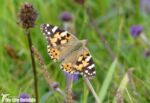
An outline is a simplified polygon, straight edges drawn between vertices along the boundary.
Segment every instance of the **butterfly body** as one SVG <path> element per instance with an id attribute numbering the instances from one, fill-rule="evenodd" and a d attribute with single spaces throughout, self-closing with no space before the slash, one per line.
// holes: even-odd
<path id="1" fill-rule="evenodd" d="M 87 40 L 80 40 L 78 39 L 73 35 L 67 31 L 64 30 L 52 25 L 48 24 L 42 24 L 41 26 L 41 30 L 42 32 L 45 36 L 47 40 L 48 44 L 47 49 L 49 54 L 53 61 L 58 61 L 62 62 L 60 67 L 61 67 L 62 70 L 72 74 L 77 73 L 78 73 L 86 77 L 90 78 L 94 76 L 95 76 L 96 72 L 95 69 L 95 65 L 89 52 L 87 48 L 86 47 Z"/>

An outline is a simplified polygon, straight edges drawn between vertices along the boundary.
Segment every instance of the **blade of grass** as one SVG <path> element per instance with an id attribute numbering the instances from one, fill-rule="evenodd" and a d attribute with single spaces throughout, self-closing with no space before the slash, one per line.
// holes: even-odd
<path id="1" fill-rule="evenodd" d="M 107 90 L 110 84 L 115 70 L 117 64 L 117 60 L 116 58 L 110 67 L 106 77 L 102 85 L 101 89 L 99 93 L 99 98 L 101 98 L 100 101 L 101 99 L 101 103 L 102 103 L 104 99 L 107 92 Z"/>
<path id="2" fill-rule="evenodd" d="M 130 101 L 130 103 L 134 103 L 133 102 L 132 98 L 127 88 L 125 88 L 126 91 Z"/>
<path id="3" fill-rule="evenodd" d="M 92 85 L 88 79 L 86 78 L 84 78 L 84 80 L 87 85 L 91 91 L 96 101 L 96 103 L 101 103 L 100 100 L 97 95 Z"/>
<path id="4" fill-rule="evenodd" d="M 123 79 L 122 79 L 117 91 L 117 93 L 119 93 L 124 94 L 122 93 L 126 90 L 127 86 L 128 82 L 129 84 L 129 72 L 132 72 L 133 70 L 133 68 L 130 68 L 125 74 L 123 77 Z M 114 99 L 113 98 L 113 103 L 116 103 L 117 97 L 116 99 L 116 95 Z M 130 96 L 128 97 L 130 98 Z M 131 100 L 132 99 L 130 99 L 130 100 Z"/>

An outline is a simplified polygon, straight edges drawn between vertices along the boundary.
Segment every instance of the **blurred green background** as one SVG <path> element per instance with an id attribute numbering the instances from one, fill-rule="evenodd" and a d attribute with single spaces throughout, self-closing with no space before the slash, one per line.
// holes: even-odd
<path id="1" fill-rule="evenodd" d="M 144 27 L 143 31 L 146 35 L 149 40 L 150 38 L 150 28 L 150 8 L 147 2 L 142 9 L 141 1 L 147 1 L 145 0 L 85 0 L 84 6 L 74 0 L 5 0 L 0 0 L 0 45 L 0 93 L 7 93 L 13 96 L 17 96 L 23 93 L 27 93 L 30 97 L 34 97 L 33 75 L 32 70 L 30 55 L 27 39 L 23 29 L 18 25 L 18 21 L 17 14 L 21 5 L 26 2 L 32 3 L 38 14 L 35 27 L 31 31 L 31 37 L 34 45 L 38 50 L 41 54 L 52 76 L 51 79 L 58 82 L 62 90 L 65 90 L 66 84 L 66 80 L 65 76 L 59 67 L 59 63 L 53 63 L 47 53 L 46 41 L 44 37 L 40 31 L 40 24 L 44 23 L 48 23 L 59 26 L 63 29 L 63 23 L 60 19 L 60 15 L 64 12 L 70 12 L 73 17 L 73 23 L 76 37 L 80 39 L 88 39 L 88 44 L 87 46 L 93 57 L 96 67 L 97 72 L 96 77 L 91 80 L 93 87 L 100 98 L 104 103 L 111 103 L 116 100 L 117 96 L 117 91 L 119 87 L 122 94 L 119 94 L 120 98 L 126 103 L 150 103 L 150 57 L 144 55 L 145 51 L 146 51 L 150 48 L 139 37 L 135 38 L 131 36 L 130 29 L 132 25 L 140 25 Z M 63 103 L 64 101 L 63 97 L 57 93 L 52 91 L 49 87 L 43 76 L 41 69 L 36 58 L 37 75 L 38 79 L 38 85 L 39 99 L 41 103 Z M 84 82 L 82 77 L 78 77 L 80 78 L 73 84 L 73 93 L 77 96 L 76 103 L 92 103 L 95 101 L 93 96 Z M 112 60 L 110 55 L 106 48 L 103 44 L 101 39 L 95 29 L 91 24 L 89 18 L 90 18 L 86 11 L 86 8 L 90 8 L 92 12 L 90 16 L 94 19 L 97 24 L 97 28 L 102 34 L 115 55 L 116 60 Z M 13 52 L 12 49 L 14 50 L 14 57 L 10 54 Z M 128 75 L 126 78 L 126 74 Z M 121 102 L 115 101 L 119 103 Z"/>

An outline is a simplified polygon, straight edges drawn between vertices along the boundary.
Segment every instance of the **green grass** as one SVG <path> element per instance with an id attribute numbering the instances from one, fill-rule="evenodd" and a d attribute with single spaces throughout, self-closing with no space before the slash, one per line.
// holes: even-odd
<path id="1" fill-rule="evenodd" d="M 133 38 L 130 34 L 130 27 L 134 24 L 139 24 L 143 26 L 146 35 L 150 40 L 150 31 L 149 27 L 150 21 L 150 15 L 146 15 L 140 12 L 139 1 L 137 0 L 127 0 L 122 3 L 121 1 L 113 0 L 103 0 L 105 1 L 97 0 L 93 1 L 91 0 L 87 0 L 85 7 L 91 7 L 92 11 L 92 15 L 98 24 L 99 29 L 112 49 L 116 56 L 117 61 L 115 63 L 112 59 L 106 48 L 103 46 L 102 42 L 94 28 L 90 25 L 88 16 L 85 10 L 85 8 L 71 0 L 64 0 L 62 3 L 58 0 L 26 0 L 34 5 L 38 13 L 38 18 L 36 22 L 36 26 L 31 30 L 31 34 L 34 46 L 37 48 L 43 57 L 45 62 L 46 63 L 53 80 L 59 82 L 61 90 L 65 90 L 66 84 L 65 77 L 59 66 L 60 63 L 53 63 L 50 59 L 47 53 L 46 46 L 46 41 L 39 28 L 41 23 L 49 23 L 60 26 L 62 28 L 63 23 L 59 18 L 60 14 L 64 11 L 68 11 L 72 13 L 74 17 L 73 23 L 75 27 L 75 32 L 76 36 L 80 39 L 88 39 L 88 44 L 87 46 L 93 57 L 94 61 L 96 65 L 96 69 L 97 73 L 95 78 L 91 80 L 93 86 L 100 99 L 102 98 L 103 103 L 112 103 L 116 95 L 118 89 L 128 69 L 132 67 L 133 71 L 132 75 L 133 83 L 129 82 L 126 86 L 122 95 L 123 99 L 125 103 L 150 103 L 150 71 L 149 73 L 150 65 L 150 58 L 144 57 L 144 51 L 149 48 L 140 38 Z M 22 93 L 28 93 L 32 97 L 34 97 L 33 76 L 29 50 L 28 45 L 27 39 L 21 27 L 16 23 L 18 22 L 17 15 L 20 5 L 26 2 L 25 0 L 1 0 L 0 3 L 1 10 L 0 17 L 0 80 L 0 93 L 8 93 L 13 96 L 17 96 Z M 63 103 L 63 97 L 57 93 L 51 91 L 42 74 L 41 69 L 36 59 L 37 72 L 38 76 L 39 98 L 40 102 L 53 103 Z M 73 92 L 75 92 L 78 98 L 75 103 L 90 103 L 95 101 L 93 95 L 88 89 L 82 78 L 78 78 L 80 79 L 74 83 L 73 88 Z M 6 50 L 5 45 L 9 45 L 13 47 L 19 57 L 17 60 L 15 60 L 9 56 Z M 135 95 L 135 90 L 138 95 Z"/>

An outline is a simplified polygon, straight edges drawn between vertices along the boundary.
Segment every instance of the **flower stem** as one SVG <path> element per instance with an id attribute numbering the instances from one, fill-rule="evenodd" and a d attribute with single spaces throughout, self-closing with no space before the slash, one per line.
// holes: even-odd
<path id="1" fill-rule="evenodd" d="M 30 50 L 30 54 L 32 63 L 32 67 L 34 79 L 34 89 L 36 101 L 36 103 L 38 103 L 38 91 L 37 80 L 37 76 L 36 69 L 34 56 L 32 50 L 32 42 L 29 29 L 27 29 L 26 32 L 27 37 L 28 41 L 29 48 Z"/>
<path id="2" fill-rule="evenodd" d="M 100 103 L 99 97 L 97 95 L 95 91 L 90 82 L 87 78 L 84 78 L 84 80 L 87 85 L 91 91 L 97 103 Z"/>
<path id="3" fill-rule="evenodd" d="M 73 75 L 72 74 L 68 74 L 67 79 L 67 83 L 66 92 L 67 96 L 66 99 L 66 103 L 73 103 L 72 93 L 72 89 Z"/>

